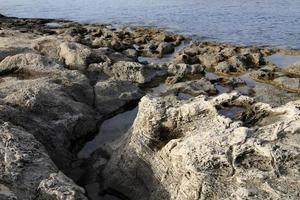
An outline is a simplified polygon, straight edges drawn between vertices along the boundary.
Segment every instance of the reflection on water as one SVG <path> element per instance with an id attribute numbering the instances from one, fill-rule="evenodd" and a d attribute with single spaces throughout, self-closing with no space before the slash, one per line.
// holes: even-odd
<path id="1" fill-rule="evenodd" d="M 132 125 L 136 116 L 138 111 L 138 106 L 134 109 L 120 114 L 114 117 L 103 122 L 103 123 L 100 128 L 100 130 L 96 137 L 91 141 L 86 143 L 86 144 L 82 150 L 78 153 L 78 157 L 81 158 L 87 158 L 96 150 L 106 144 L 115 142 L 117 140 L 123 136 L 129 129 Z"/>
<path id="2" fill-rule="evenodd" d="M 237 120 L 245 110 L 244 108 L 235 106 L 232 106 L 228 107 L 223 107 L 218 110 L 219 114 L 229 118 L 233 120 Z"/>
<path id="3" fill-rule="evenodd" d="M 299 0 L 259 0 L 252 1 L 248 0 L 192 0 L 187 1 L 181 0 L 106 0 L 0 0 L 0 13 L 12 16 L 25 17 L 62 18 L 82 21 L 87 22 L 87 21 L 104 23 L 127 24 L 131 24 L 145 26 L 156 26 L 199 38 L 205 37 L 222 41 L 248 45 L 251 44 L 262 45 L 285 46 L 300 49 L 300 37 L 299 33 L 300 21 L 300 4 Z"/>
<path id="4" fill-rule="evenodd" d="M 279 54 L 273 54 L 275 55 L 268 56 L 267 59 L 269 61 L 276 65 L 276 66 L 281 67 L 283 68 L 288 66 L 299 61 L 300 61 L 300 56 L 285 55 Z"/>

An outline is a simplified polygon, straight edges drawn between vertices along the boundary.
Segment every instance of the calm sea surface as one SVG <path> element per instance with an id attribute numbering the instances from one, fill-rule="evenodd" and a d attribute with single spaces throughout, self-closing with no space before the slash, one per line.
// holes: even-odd
<path id="1" fill-rule="evenodd" d="M 0 13 L 10 16 L 25 17 L 54 18 L 61 18 L 75 20 L 85 22 L 91 22 L 110 23 L 120 25 L 126 25 L 130 24 L 148 26 L 155 26 L 198 38 L 203 38 L 239 44 L 246 44 L 265 45 L 296 48 L 300 50 L 300 0 L 188 0 L 86 0 L 0 0 Z"/>

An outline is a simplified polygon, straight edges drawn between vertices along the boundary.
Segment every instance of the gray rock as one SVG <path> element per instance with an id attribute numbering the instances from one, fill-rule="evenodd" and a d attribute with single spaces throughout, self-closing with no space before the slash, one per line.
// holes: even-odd
<path id="1" fill-rule="evenodd" d="M 174 63 L 178 64 L 182 63 L 189 64 L 199 64 L 199 59 L 195 56 L 190 56 L 186 54 L 181 54 L 177 56 L 176 55 L 174 62 Z"/>
<path id="2" fill-rule="evenodd" d="M 15 126 L 10 123 L 1 121 L 0 124 L 0 156 L 2 160 L 0 170 L 0 177 L 2 184 L 0 186 L 0 199 L 18 199 L 23 200 L 38 199 L 42 199 L 39 192 L 37 193 L 40 184 L 45 182 L 46 177 L 53 173 L 56 173 L 57 169 L 53 162 L 51 160 L 42 144 L 37 141 L 32 135 L 20 127 Z M 60 190 L 66 191 L 70 188 L 77 188 L 76 184 L 66 178 L 60 182 Z M 63 196 L 58 196 L 54 199 L 69 199 L 78 194 L 83 195 L 84 191 L 82 188 L 80 191 L 72 193 L 65 192 Z M 64 176 L 62 173 L 60 176 Z"/>
<path id="3" fill-rule="evenodd" d="M 143 96 L 143 92 L 134 84 L 128 81 L 110 80 L 102 82 L 98 82 L 95 86 L 95 93 L 96 97 L 95 102 L 96 107 L 102 115 L 103 114 L 110 114 L 115 112 L 127 105 L 131 103 L 136 102 Z"/>
<path id="4" fill-rule="evenodd" d="M 206 54 L 201 54 L 198 56 L 198 60 L 199 59 L 201 64 L 208 68 L 211 68 L 215 66 L 220 62 L 224 60 L 223 56 L 220 54 L 216 54 L 204 53 Z"/>
<path id="5" fill-rule="evenodd" d="M 31 78 L 46 75 L 52 72 L 53 73 L 61 67 L 56 63 L 41 55 L 32 53 L 28 53 L 26 54 L 18 54 L 13 56 L 9 56 L 0 62 L 0 74 L 4 75 L 9 74 L 18 74 L 23 76 L 23 78 Z"/>
<path id="6" fill-rule="evenodd" d="M 34 43 L 34 49 L 43 54 L 48 56 L 48 57 L 56 60 L 60 60 L 60 49 L 58 48 L 62 42 L 63 41 L 57 38 L 58 37 L 50 36 L 45 36 L 47 37 L 42 37 L 35 40 Z"/>
<path id="7" fill-rule="evenodd" d="M 126 81 L 130 81 L 143 84 L 144 83 L 146 83 L 150 81 L 157 76 L 156 71 L 150 66 L 143 65 L 139 63 L 135 62 L 131 62 L 121 61 L 111 65 L 107 66 L 103 69 L 106 74 L 114 78 L 114 79 Z"/>
<path id="8" fill-rule="evenodd" d="M 138 52 L 134 49 L 126 49 L 128 50 L 124 50 L 123 53 L 128 57 L 132 58 L 136 60 L 138 56 Z"/>
<path id="9" fill-rule="evenodd" d="M 217 93 L 216 89 L 213 84 L 212 84 L 207 80 L 204 78 L 203 78 L 199 80 L 188 81 L 174 84 L 169 89 L 169 90 L 178 94 L 178 93 L 182 93 L 193 96 L 204 95 L 204 94 L 209 95 L 215 94 Z"/>
<path id="10" fill-rule="evenodd" d="M 191 65 L 187 64 L 170 64 L 168 67 L 168 71 L 169 73 L 174 75 L 178 74 L 187 75 L 194 75 L 198 74 L 199 75 L 203 75 L 204 73 L 204 67 L 203 69 L 202 65 L 198 64 Z"/>
<path id="11" fill-rule="evenodd" d="M 173 45 L 173 44 L 165 42 L 161 43 L 160 43 L 156 50 L 159 53 L 160 57 L 163 57 L 163 55 L 173 53 L 175 49 Z"/>
<path id="12" fill-rule="evenodd" d="M 64 59 L 66 65 L 70 67 L 70 69 L 75 69 L 82 70 L 86 69 L 86 68 L 88 64 L 88 60 L 92 53 L 91 49 L 81 44 L 77 43 L 62 43 L 60 46 L 60 56 L 63 60 Z"/>
<path id="13" fill-rule="evenodd" d="M 225 61 L 218 63 L 219 64 L 215 67 L 215 71 L 219 73 L 223 73 L 228 74 L 228 73 L 236 71 L 234 68 L 235 67 L 226 61 Z"/>
<path id="14" fill-rule="evenodd" d="M 8 107 L 1 107 L 0 112 L 0 118 L 22 127 L 27 131 L 31 133 L 42 143 L 43 143 L 58 166 L 67 168 L 72 156 L 69 150 L 72 141 L 76 140 L 76 138 L 80 138 L 96 129 L 96 114 L 92 107 L 94 98 L 93 89 L 90 85 L 88 79 L 82 74 L 77 71 L 66 70 L 54 63 L 48 62 L 46 58 L 36 54 L 22 54 L 6 58 L 0 63 L 2 71 L 4 70 L 7 77 L 0 82 L 0 100 L 1 104 L 11 105 Z M 60 156 L 55 156 L 58 152 Z"/>
<path id="15" fill-rule="evenodd" d="M 88 66 L 89 64 L 104 61 L 103 56 L 103 52 L 99 50 L 93 50 L 84 45 L 77 43 L 73 42 L 70 42 L 66 43 L 62 43 L 59 48 L 60 48 L 60 54 L 59 52 L 60 58 L 64 60 L 66 65 L 71 69 L 81 70 L 85 70 Z"/>
<path id="16" fill-rule="evenodd" d="M 176 198 L 183 199 L 250 199 L 254 196 L 258 199 L 270 198 L 275 199 L 297 199 L 300 186 L 296 181 L 300 176 L 298 169 L 299 153 L 299 138 L 297 134 L 299 130 L 299 101 L 289 103 L 285 106 L 272 109 L 268 104 L 255 103 L 252 98 L 231 94 L 223 94 L 211 99 L 201 96 L 188 101 L 179 101 L 170 96 L 164 98 L 147 96 L 142 99 L 139 105 L 139 113 L 129 134 L 128 139 L 110 161 L 105 170 L 106 185 L 122 193 L 129 194 L 131 199 L 172 199 Z M 252 120 L 243 115 L 234 119 L 224 116 L 222 110 L 225 106 L 228 111 L 242 110 L 248 107 L 256 112 L 255 116 L 249 114 L 250 118 L 254 117 L 256 122 L 249 128 L 242 125 Z"/>
<path id="17" fill-rule="evenodd" d="M 59 172 L 60 173 L 53 173 L 49 175 L 49 177 L 41 182 L 38 188 L 38 195 L 37 199 L 40 200 L 48 199 L 63 200 L 73 199 L 80 200 L 87 200 L 88 198 L 84 195 L 85 191 L 84 189 L 76 185 L 70 178 L 66 177 L 63 173 Z"/>

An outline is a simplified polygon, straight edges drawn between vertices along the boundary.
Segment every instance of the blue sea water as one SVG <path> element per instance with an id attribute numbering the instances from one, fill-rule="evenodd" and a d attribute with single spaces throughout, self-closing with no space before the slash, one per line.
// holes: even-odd
<path id="1" fill-rule="evenodd" d="M 75 20 L 83 22 L 89 22 L 110 23 L 120 25 L 129 25 L 155 26 L 198 38 L 203 38 L 238 44 L 249 45 L 264 45 L 282 47 L 287 47 L 300 49 L 300 0 L 188 0 L 190 1 L 182 0 L 0 0 L 0 13 L 10 16 L 23 17 L 56 18 L 61 18 Z"/>

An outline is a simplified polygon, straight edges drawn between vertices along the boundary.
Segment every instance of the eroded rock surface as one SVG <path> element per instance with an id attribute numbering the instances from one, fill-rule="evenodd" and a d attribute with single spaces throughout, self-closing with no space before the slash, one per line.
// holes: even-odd
<path id="1" fill-rule="evenodd" d="M 284 50 L 252 47 L 245 47 L 208 42 L 194 42 L 177 53 L 179 45 L 184 41 L 184 37 L 154 28 L 135 27 L 115 28 L 109 25 L 83 24 L 63 20 L 10 18 L 0 15 L 0 199 L 44 200 L 133 199 L 299 199 L 299 106 L 299 77 L 298 62 L 284 69 L 266 60 L 266 56 Z M 138 115 L 128 132 L 112 143 L 95 148 L 89 157 L 81 157 L 77 155 L 86 143 L 94 139 L 104 121 L 132 108 Z M 141 57 L 164 58 L 162 63 L 150 64 L 140 61 Z"/>
<path id="2" fill-rule="evenodd" d="M 231 93 L 212 98 L 201 96 L 189 101 L 180 101 L 171 96 L 165 97 L 144 97 L 139 105 L 139 112 L 125 144 L 119 151 L 115 153 L 105 171 L 108 186 L 124 193 L 130 190 L 130 198 L 135 199 L 247 199 L 251 198 L 262 199 L 268 198 L 277 199 L 299 199 L 299 173 L 298 169 L 299 155 L 298 141 L 300 128 L 299 123 L 300 116 L 299 101 L 293 102 L 278 108 L 271 108 L 268 104 L 257 103 L 251 98 Z M 230 117 L 222 115 L 224 109 L 235 114 Z"/>

